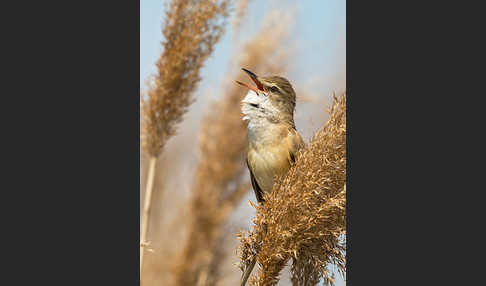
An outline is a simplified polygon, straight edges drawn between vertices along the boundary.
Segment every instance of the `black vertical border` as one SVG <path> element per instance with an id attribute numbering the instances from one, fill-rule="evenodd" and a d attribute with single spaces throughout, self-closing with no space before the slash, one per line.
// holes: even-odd
<path id="1" fill-rule="evenodd" d="M 477 231 L 482 228 L 484 215 L 478 215 L 485 202 L 478 197 L 485 190 L 482 181 L 484 140 L 480 138 L 484 132 L 484 104 L 479 102 L 484 88 L 484 10 L 469 3 L 409 1 L 404 2 L 382 1 L 353 1 L 347 0 L 347 243 L 347 285 L 467 285 L 484 284 L 484 278 L 473 276 L 482 273 L 484 246 L 484 236 Z M 478 277 L 479 283 L 471 281 Z"/>

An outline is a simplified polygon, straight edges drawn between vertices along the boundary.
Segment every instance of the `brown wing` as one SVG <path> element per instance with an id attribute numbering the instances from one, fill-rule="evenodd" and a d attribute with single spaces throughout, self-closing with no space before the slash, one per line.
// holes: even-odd
<path id="1" fill-rule="evenodd" d="M 264 201 L 263 197 L 263 193 L 257 182 L 249 165 L 247 159 L 247 165 L 250 173 L 251 181 L 254 192 L 257 199 L 258 203 L 263 203 Z"/>
<path id="2" fill-rule="evenodd" d="M 297 131 L 293 128 L 292 127 L 289 131 L 289 135 L 287 137 L 288 148 L 289 156 L 289 160 L 290 162 L 295 163 L 298 152 L 301 148 L 305 147 L 305 143 Z"/>

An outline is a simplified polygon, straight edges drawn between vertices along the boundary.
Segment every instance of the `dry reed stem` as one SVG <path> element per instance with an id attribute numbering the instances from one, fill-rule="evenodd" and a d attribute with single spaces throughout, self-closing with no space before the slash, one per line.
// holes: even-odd
<path id="1" fill-rule="evenodd" d="M 141 137 L 143 150 L 149 154 L 151 162 L 157 159 L 169 137 L 174 136 L 176 124 L 180 122 L 187 111 L 188 106 L 193 102 L 192 95 L 200 79 L 199 72 L 204 62 L 213 51 L 214 45 L 218 42 L 224 31 L 225 19 L 228 15 L 228 0 L 214 1 L 180 0 L 171 0 L 167 9 L 163 31 L 164 39 L 162 43 L 164 50 L 157 62 L 157 74 L 148 88 L 146 96 L 142 96 L 141 104 L 142 112 L 142 132 Z M 149 218 L 148 213 L 150 209 L 153 180 L 153 175 L 146 185 L 151 187 L 145 198 L 146 213 L 143 221 L 141 237 L 140 262 L 141 268 L 143 264 L 144 245 L 147 237 Z"/>
<path id="2" fill-rule="evenodd" d="M 189 236 L 180 256 L 176 260 L 173 270 L 176 285 L 214 285 L 222 278 L 219 277 L 221 264 L 228 251 L 222 251 L 224 245 L 220 243 L 223 232 L 222 228 L 228 217 L 250 188 L 246 178 L 242 179 L 246 169 L 244 157 L 247 124 L 242 120 L 241 107 L 241 101 L 246 92 L 242 87 L 234 83 L 234 79 L 242 76 L 247 80 L 238 68 L 237 74 L 228 79 L 223 87 L 227 94 L 219 101 L 212 103 L 209 110 L 202 123 L 200 138 L 200 149 L 201 155 L 196 171 L 192 195 L 190 199 L 189 223 Z M 290 17 L 284 17 L 279 13 L 272 13 L 256 36 L 243 46 L 239 59 L 239 67 L 246 67 L 263 74 L 278 74 L 284 70 L 286 60 L 282 58 L 276 62 L 274 56 L 281 47 L 282 41 L 286 35 Z"/>
<path id="3" fill-rule="evenodd" d="M 346 230 L 345 221 L 346 145 L 346 99 L 343 95 L 338 98 L 334 97 L 330 119 L 322 129 L 315 134 L 309 146 L 300 152 L 299 159 L 284 177 L 278 179 L 271 194 L 266 195 L 265 204 L 256 206 L 257 212 L 252 232 L 239 234 L 241 242 L 239 250 L 243 268 L 250 262 L 253 256 L 257 255 L 257 261 L 261 269 L 256 276 L 252 276 L 249 281 L 251 285 L 276 285 L 279 280 L 279 274 L 290 258 L 292 258 L 291 279 L 293 285 L 316 285 L 322 278 L 326 285 L 335 284 L 332 274 L 328 269 L 328 265 L 336 265 L 341 274 L 345 272 L 344 257 L 345 246 L 342 237 Z"/>
<path id="4" fill-rule="evenodd" d="M 157 159 L 155 157 L 151 157 L 149 163 L 149 167 L 147 180 L 147 184 L 145 196 L 146 196 L 145 202 L 143 210 L 143 216 L 142 231 L 140 241 L 140 274 L 144 266 L 143 265 L 144 249 L 148 244 L 147 237 L 149 220 L 151 207 L 151 202 L 153 186 L 155 170 L 155 167 Z"/>
<path id="5" fill-rule="evenodd" d="M 179 211 L 186 203 L 180 192 L 185 192 L 185 186 L 177 179 L 180 173 L 184 163 L 187 149 L 185 145 L 186 140 L 185 136 L 174 137 L 165 147 L 164 153 L 158 158 L 155 168 L 155 175 L 153 181 L 154 188 L 151 203 L 149 232 L 150 245 L 147 247 L 143 262 L 143 285 L 147 286 L 152 285 L 168 285 L 168 281 L 171 277 L 168 271 L 170 265 L 171 259 L 166 259 L 174 256 L 177 252 L 175 246 L 179 245 L 181 240 L 184 236 L 184 229 L 180 227 L 184 221 L 183 217 L 177 216 Z M 142 162 L 146 170 L 145 174 L 143 178 L 145 183 L 147 181 L 149 165 L 148 158 Z M 143 211 L 143 199 L 140 208 Z M 143 216 L 140 221 L 142 226 Z M 164 200 L 162 193 L 167 199 Z"/>

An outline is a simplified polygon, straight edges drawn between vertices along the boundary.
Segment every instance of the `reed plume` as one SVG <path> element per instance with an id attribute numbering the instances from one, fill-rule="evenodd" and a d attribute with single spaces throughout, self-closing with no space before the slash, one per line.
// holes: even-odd
<path id="1" fill-rule="evenodd" d="M 299 158 L 286 175 L 276 181 L 272 193 L 265 195 L 265 204 L 256 206 L 257 213 L 252 231 L 248 233 L 240 233 L 240 245 L 239 250 L 242 269 L 251 262 L 253 257 L 257 255 L 257 261 L 261 269 L 249 281 L 251 285 L 277 285 L 281 271 L 289 260 L 292 259 L 291 278 L 293 285 L 317 285 L 321 279 L 327 285 L 334 285 L 333 276 L 328 267 L 334 264 L 343 275 L 345 271 L 344 257 L 345 245 L 343 239 L 346 229 L 345 221 L 346 147 L 346 99 L 344 94 L 338 98 L 334 97 L 330 118 L 324 127 L 314 135 L 309 146 L 300 151 Z"/>
<path id="2" fill-rule="evenodd" d="M 225 20 L 228 15 L 229 0 L 213 1 L 181 0 L 173 0 L 168 4 L 163 31 L 164 40 L 162 42 L 163 52 L 157 62 L 157 73 L 149 84 L 146 94 L 142 96 L 141 104 L 142 112 L 141 145 L 144 151 L 150 156 L 142 225 L 140 251 L 140 270 L 142 272 L 144 248 L 147 244 L 147 239 L 149 217 L 156 161 L 168 139 L 176 133 L 176 124 L 181 121 L 189 106 L 193 101 L 192 95 L 200 79 L 199 73 L 205 61 L 213 51 L 214 46 L 219 40 L 224 32 Z"/>
<path id="3" fill-rule="evenodd" d="M 223 227 L 231 213 L 248 191 L 250 186 L 247 178 L 243 178 L 246 168 L 244 154 L 247 128 L 240 111 L 242 99 L 246 92 L 233 82 L 242 74 L 239 68 L 223 86 L 225 94 L 220 100 L 211 104 L 208 112 L 204 118 L 202 124 L 199 142 L 200 150 L 200 159 L 198 163 L 193 184 L 191 197 L 189 203 L 189 234 L 181 253 L 176 259 L 173 271 L 175 279 L 175 285 L 214 285 L 221 281 L 220 270 L 223 260 L 226 256 L 227 250 L 221 251 L 224 246 L 221 242 L 225 233 Z M 281 57 L 275 60 L 275 55 L 282 55 L 276 52 L 281 48 L 283 40 L 287 34 L 290 17 L 284 17 L 279 13 L 272 13 L 264 23 L 261 30 L 238 51 L 238 67 L 247 67 L 265 74 L 280 73 L 285 69 L 285 59 Z M 278 19 L 285 20 L 278 23 Z"/>
<path id="4" fill-rule="evenodd" d="M 157 62 L 157 74 L 149 85 L 146 98 L 142 100 L 143 117 L 144 121 L 142 146 L 149 155 L 157 157 L 169 137 L 174 135 L 176 124 L 180 122 L 188 107 L 192 102 L 192 94 L 196 88 L 198 83 L 201 79 L 199 74 L 204 62 L 212 52 L 215 44 L 219 41 L 224 31 L 225 19 L 228 15 L 228 1 L 171 0 L 165 18 L 165 24 L 163 30 L 164 39 L 162 43 L 164 50 Z"/>

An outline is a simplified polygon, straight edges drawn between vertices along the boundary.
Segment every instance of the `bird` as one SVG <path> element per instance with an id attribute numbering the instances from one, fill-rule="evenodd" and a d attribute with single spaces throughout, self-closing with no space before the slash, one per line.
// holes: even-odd
<path id="1" fill-rule="evenodd" d="M 247 94 L 242 101 L 243 120 L 248 120 L 248 130 L 246 144 L 246 162 L 249 170 L 252 187 L 259 205 L 265 203 L 264 194 L 271 193 L 275 179 L 286 174 L 292 165 L 297 159 L 299 150 L 306 146 L 296 129 L 294 121 L 294 114 L 296 102 L 296 94 L 290 82 L 282 76 L 259 76 L 247 69 L 242 68 L 256 85 L 256 87 L 239 81 L 237 83 L 249 89 Z M 256 257 L 254 257 L 243 273 L 240 286 L 244 286 L 256 262 Z"/>

